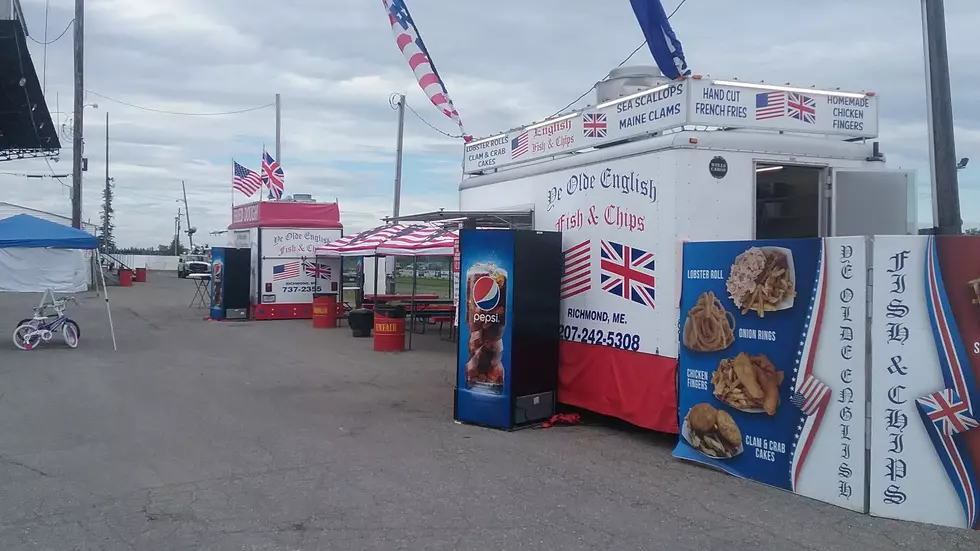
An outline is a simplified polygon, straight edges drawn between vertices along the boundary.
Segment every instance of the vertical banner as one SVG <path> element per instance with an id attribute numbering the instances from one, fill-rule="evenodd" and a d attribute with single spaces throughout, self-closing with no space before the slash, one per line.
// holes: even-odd
<path id="1" fill-rule="evenodd" d="M 683 253 L 679 404 L 681 435 L 674 457 L 707 464 L 732 474 L 858 511 L 865 511 L 865 389 L 867 273 L 866 240 L 857 238 L 685 243 Z"/>
<path id="2" fill-rule="evenodd" d="M 874 288 L 871 336 L 872 352 L 870 511 L 873 515 L 964 528 L 978 529 L 978 463 L 980 459 L 980 431 L 976 430 L 980 393 L 977 382 L 980 371 L 980 237 L 887 236 L 874 239 Z"/>
<path id="3" fill-rule="evenodd" d="M 457 379 L 456 419 L 463 421 L 499 428 L 511 428 L 510 365 L 514 260 L 514 232 L 501 230 L 462 230 L 460 237 L 460 320 Z"/>

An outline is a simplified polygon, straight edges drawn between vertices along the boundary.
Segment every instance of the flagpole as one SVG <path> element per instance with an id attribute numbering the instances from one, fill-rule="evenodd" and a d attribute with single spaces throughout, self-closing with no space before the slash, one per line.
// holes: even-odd
<path id="1" fill-rule="evenodd" d="M 278 92 L 275 96 L 276 124 L 275 131 L 275 153 L 276 151 L 275 161 L 278 162 L 280 167 L 282 167 L 281 148 L 281 97 Z"/>
<path id="2" fill-rule="evenodd" d="M 262 152 L 263 151 L 261 159 L 260 168 L 260 181 L 262 175 L 265 171 L 264 169 L 265 163 L 265 158 L 266 150 L 263 142 Z M 260 202 L 264 201 L 265 197 L 265 189 L 260 188 Z M 268 186 L 263 186 L 266 187 Z"/>
<path id="3" fill-rule="evenodd" d="M 233 165 L 233 185 L 231 189 L 231 206 L 233 210 L 234 208 L 234 197 L 235 199 L 234 191 L 235 193 L 234 184 L 234 160 L 232 157 Z"/>

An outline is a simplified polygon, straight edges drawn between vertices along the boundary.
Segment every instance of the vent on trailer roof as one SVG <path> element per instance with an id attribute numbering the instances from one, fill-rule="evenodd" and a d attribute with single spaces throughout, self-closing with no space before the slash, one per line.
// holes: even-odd
<path id="1" fill-rule="evenodd" d="M 605 79 L 596 84 L 596 105 L 601 104 L 605 102 L 634 94 L 670 82 L 668 78 L 663 76 L 659 69 L 655 66 L 635 65 L 614 68 Z"/>

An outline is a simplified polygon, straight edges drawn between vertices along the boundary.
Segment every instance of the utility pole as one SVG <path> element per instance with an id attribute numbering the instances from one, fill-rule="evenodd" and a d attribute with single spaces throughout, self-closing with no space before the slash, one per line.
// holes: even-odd
<path id="1" fill-rule="evenodd" d="M 281 96 L 278 92 L 275 96 L 276 125 L 275 130 L 275 159 L 282 167 L 281 150 Z"/>
<path id="2" fill-rule="evenodd" d="M 74 113 L 73 146 L 72 195 L 72 227 L 80 229 L 82 220 L 82 166 L 83 144 L 83 116 L 84 94 L 83 76 L 84 68 L 84 0 L 75 0 L 74 39 Z"/>
<path id="3" fill-rule="evenodd" d="M 398 130 L 396 148 L 396 169 L 394 187 L 393 218 L 398 218 L 400 211 L 400 202 L 403 152 L 404 126 L 406 99 L 406 95 L 402 94 L 398 96 L 397 106 L 398 112 Z"/>
<path id="4" fill-rule="evenodd" d="M 188 233 L 190 246 L 190 250 L 193 252 L 194 249 L 193 238 L 194 229 L 191 223 L 189 212 L 189 207 L 187 201 L 186 193 L 186 189 L 184 181 L 182 179 L 183 202 L 184 200 L 185 215 L 187 219 Z"/>
<path id="5" fill-rule="evenodd" d="M 105 253 L 109 253 L 109 233 L 111 206 L 111 181 L 109 173 L 109 113 L 106 111 L 105 142 L 105 180 L 104 203 L 103 236 L 103 248 Z"/>
<path id="6" fill-rule="evenodd" d="M 407 97 L 403 94 L 397 94 L 397 104 L 391 106 L 397 108 L 398 112 L 398 129 L 396 145 L 396 161 L 394 187 L 393 212 L 393 217 L 396 223 L 400 213 L 400 203 L 403 155 L 404 126 L 405 112 Z M 385 263 L 386 273 L 386 291 L 393 294 L 396 290 L 396 283 L 395 279 L 396 261 L 396 257 L 388 257 Z"/>
<path id="7" fill-rule="evenodd" d="M 963 232 L 959 201 L 954 134 L 944 9 L 943 0 L 922 0 L 922 5 L 927 101 L 930 153 L 931 180 L 933 197 L 933 219 L 936 233 L 942 235 L 957 235 Z"/>
<path id="8" fill-rule="evenodd" d="M 174 256 L 179 256 L 179 251 L 180 241 L 179 239 L 181 223 L 181 212 L 179 207 L 178 212 L 175 218 L 175 230 L 173 247 L 173 251 Z"/>

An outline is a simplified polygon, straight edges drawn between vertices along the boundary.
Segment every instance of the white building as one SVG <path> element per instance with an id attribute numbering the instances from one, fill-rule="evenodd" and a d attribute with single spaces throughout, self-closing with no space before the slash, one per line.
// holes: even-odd
<path id="1" fill-rule="evenodd" d="M 5 202 L 0 202 L 0 220 L 8 218 L 20 214 L 27 214 L 39 218 L 68 226 L 71 226 L 71 218 L 64 216 L 32 208 L 26 207 Z M 82 222 L 82 229 L 96 236 L 98 226 L 87 222 Z"/>

